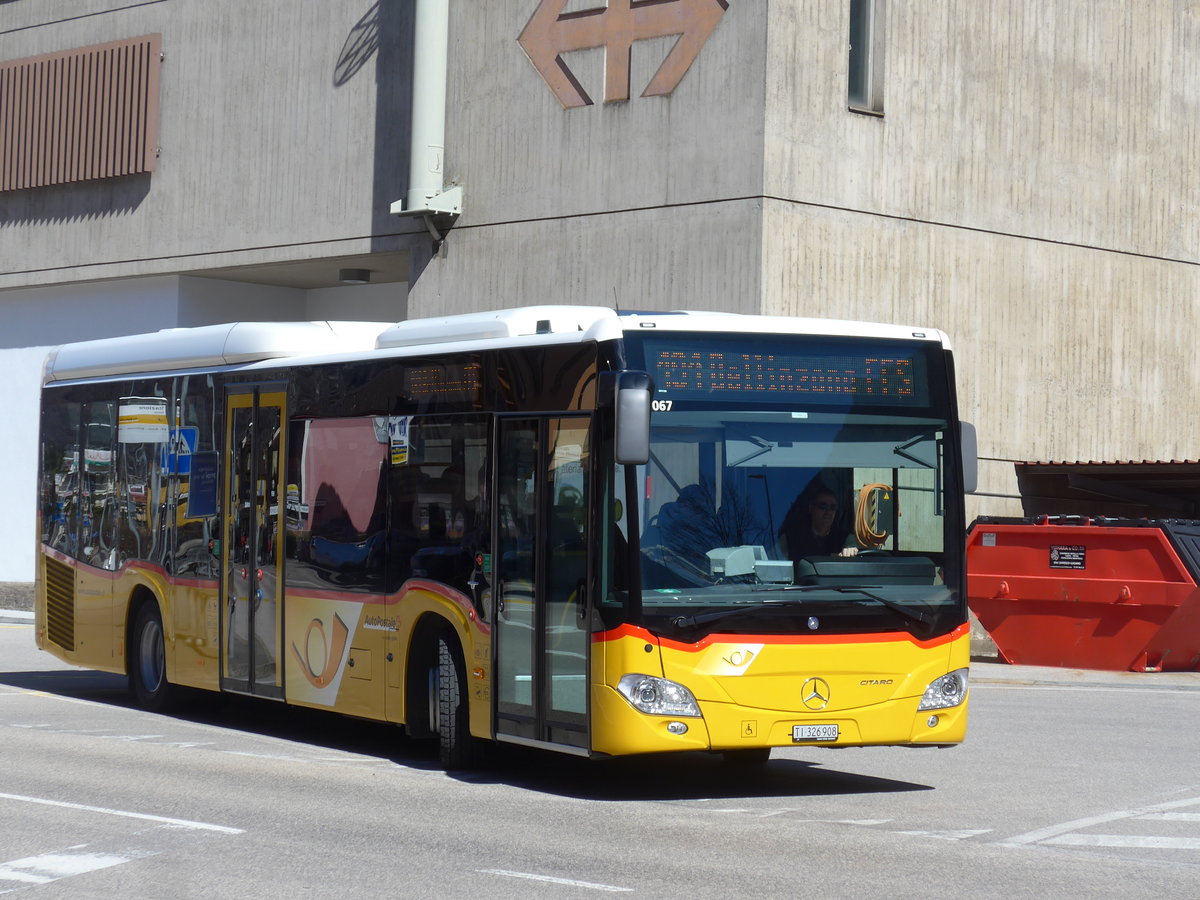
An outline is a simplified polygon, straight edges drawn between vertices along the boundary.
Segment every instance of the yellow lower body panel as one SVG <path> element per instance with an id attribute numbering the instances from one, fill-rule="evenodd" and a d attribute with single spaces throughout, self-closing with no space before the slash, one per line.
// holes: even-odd
<path id="1" fill-rule="evenodd" d="M 605 636 L 593 650 L 604 662 L 593 670 L 604 673 L 592 690 L 592 748 L 599 753 L 617 755 L 694 750 L 722 751 L 782 747 L 905 746 L 953 745 L 966 739 L 968 698 L 957 706 L 934 710 L 918 710 L 925 688 L 937 678 L 969 665 L 969 634 L 965 626 L 946 636 L 923 642 L 902 634 L 874 635 L 815 640 L 713 636 L 691 646 L 659 640 L 648 633 L 631 627 Z M 638 710 L 614 687 L 626 672 L 665 677 L 688 688 L 697 699 L 701 717 L 647 715 Z"/>
<path id="2" fill-rule="evenodd" d="M 592 747 L 595 752 L 614 756 L 660 752 L 707 750 L 712 747 L 704 718 L 653 716 L 644 714 L 637 710 L 615 689 L 606 685 L 594 685 L 592 693 Z M 672 734 L 668 729 L 670 722 L 680 722 L 687 725 L 687 732 L 681 735 Z"/>

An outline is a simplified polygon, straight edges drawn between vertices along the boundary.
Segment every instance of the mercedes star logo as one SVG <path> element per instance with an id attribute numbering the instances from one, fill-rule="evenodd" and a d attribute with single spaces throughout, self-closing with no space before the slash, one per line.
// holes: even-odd
<path id="1" fill-rule="evenodd" d="M 830 689 L 828 684 L 824 679 L 817 677 L 810 677 L 804 683 L 801 690 L 802 703 L 807 709 L 816 711 L 823 709 L 828 705 L 830 698 Z"/>

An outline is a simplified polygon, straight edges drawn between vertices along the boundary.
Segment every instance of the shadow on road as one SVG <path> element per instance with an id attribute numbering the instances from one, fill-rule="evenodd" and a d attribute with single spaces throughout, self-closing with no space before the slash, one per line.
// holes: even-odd
<path id="1" fill-rule="evenodd" d="M 727 763 L 719 753 L 667 754 L 591 761 L 543 752 L 502 748 L 489 767 L 474 773 L 454 773 L 458 779 L 475 784 L 505 784 L 534 791 L 588 800 L 605 801 L 728 799 L 763 797 L 791 797 L 885 793 L 931 790 L 929 785 L 887 779 L 831 769 L 822 764 L 781 755 L 790 751 L 777 749 L 772 760 L 763 765 L 745 766 Z M 824 751 L 833 765 L 840 755 L 834 751 Z"/>
<path id="2" fill-rule="evenodd" d="M 794 758 L 792 750 L 777 750 L 771 761 L 757 766 L 730 764 L 719 754 L 691 753 L 590 760 L 531 749 L 500 745 L 489 748 L 484 766 L 472 771 L 450 773 L 457 781 L 478 786 L 505 785 L 535 792 L 595 801 L 654 801 L 869 794 L 932 790 L 929 785 L 833 770 L 846 751 L 816 750 L 814 754 L 825 758 L 819 763 Z M 408 739 L 399 727 L 264 700 L 185 690 L 171 716 L 180 720 L 389 760 L 403 767 L 435 771 L 440 768 L 434 743 Z M 123 676 L 85 670 L 0 672 L 0 685 L 136 710 Z"/>
<path id="3" fill-rule="evenodd" d="M 124 676 L 82 669 L 74 670 L 53 669 L 18 672 L 0 672 L 0 684 L 20 689 L 100 702 L 127 705 L 127 681 Z"/>

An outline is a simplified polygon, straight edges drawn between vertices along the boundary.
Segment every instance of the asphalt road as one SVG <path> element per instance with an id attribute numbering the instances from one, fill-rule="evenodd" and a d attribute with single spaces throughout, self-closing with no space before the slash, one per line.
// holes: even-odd
<path id="1" fill-rule="evenodd" d="M 34 649 L 30 625 L 0 623 L 0 891 L 33 898 L 330 897 L 583 897 L 622 892 L 651 897 L 1114 897 L 1193 898 L 1200 895 L 1200 675 L 1106 674 L 987 665 L 973 667 L 971 732 L 967 743 L 951 750 L 781 750 L 761 771 L 737 771 L 710 755 L 592 762 L 526 751 L 502 753 L 488 769 L 463 777 L 440 772 L 433 752 L 391 728 L 250 701 L 200 702 L 173 716 L 152 715 L 129 706 L 123 678 L 68 668 Z"/>

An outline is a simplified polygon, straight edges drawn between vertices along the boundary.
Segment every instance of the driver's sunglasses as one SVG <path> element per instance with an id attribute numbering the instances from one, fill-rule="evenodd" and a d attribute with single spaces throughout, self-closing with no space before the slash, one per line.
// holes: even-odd
<path id="1" fill-rule="evenodd" d="M 822 511 L 836 511 L 838 507 L 836 504 L 824 503 L 815 503 L 814 506 L 818 509 Z"/>

